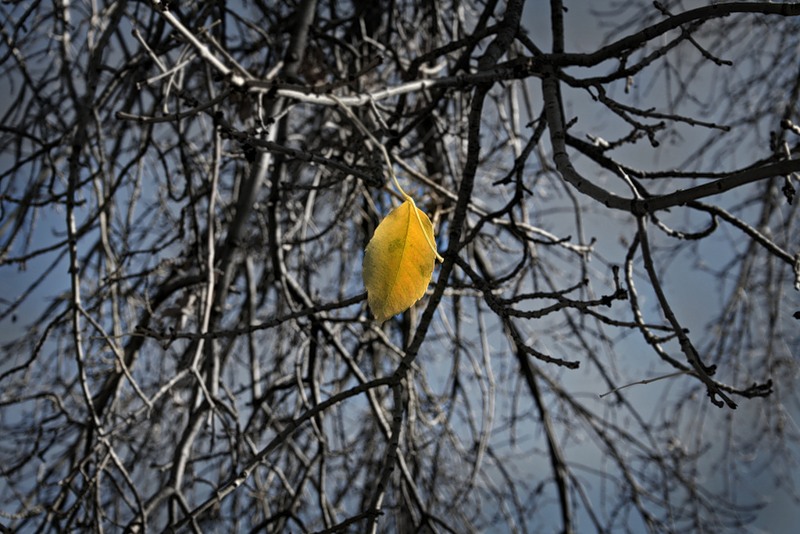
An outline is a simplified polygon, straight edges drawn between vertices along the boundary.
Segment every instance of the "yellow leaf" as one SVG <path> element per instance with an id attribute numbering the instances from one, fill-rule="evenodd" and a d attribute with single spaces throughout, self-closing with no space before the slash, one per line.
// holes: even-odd
<path id="1" fill-rule="evenodd" d="M 431 279 L 437 255 L 432 224 L 427 215 L 416 207 L 412 200 L 408 199 L 385 217 L 378 226 L 366 248 L 363 265 L 363 278 L 368 294 L 368 304 L 378 321 L 382 323 L 390 317 L 407 309 L 423 296 Z"/>

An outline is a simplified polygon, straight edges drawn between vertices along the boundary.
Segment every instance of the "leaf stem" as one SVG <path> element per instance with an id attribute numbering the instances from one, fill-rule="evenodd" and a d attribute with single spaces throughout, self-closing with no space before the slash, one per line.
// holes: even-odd
<path id="1" fill-rule="evenodd" d="M 442 256 L 438 253 L 436 245 L 426 231 L 420 216 L 419 211 L 413 198 L 405 192 L 401 186 L 393 169 L 393 165 L 385 146 L 377 140 L 371 132 L 366 127 L 339 98 L 330 93 L 330 98 L 336 103 L 361 132 L 371 140 L 381 151 L 392 180 L 396 188 L 405 200 L 411 202 L 417 220 L 427 243 L 435 255 L 437 261 L 441 263 L 444 261 Z"/>

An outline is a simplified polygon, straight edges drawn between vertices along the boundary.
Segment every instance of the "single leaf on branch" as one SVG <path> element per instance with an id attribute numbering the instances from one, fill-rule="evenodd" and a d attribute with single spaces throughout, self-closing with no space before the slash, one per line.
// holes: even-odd
<path id="1" fill-rule="evenodd" d="M 345 114 L 381 151 L 392 181 L 405 200 L 401 205 L 390 212 L 377 227 L 365 251 L 362 274 L 368 294 L 368 304 L 378 321 L 382 323 L 395 314 L 405 311 L 423 296 L 431 279 L 435 260 L 442 262 L 443 258 L 437 252 L 432 223 L 426 214 L 416 207 L 414 200 L 402 188 L 392 167 L 392 162 L 387 150 L 341 100 L 332 94 L 331 97 Z"/>
<path id="2" fill-rule="evenodd" d="M 390 212 L 379 224 L 366 248 L 363 265 L 363 280 L 368 293 L 368 304 L 377 320 L 382 323 L 392 316 L 408 309 L 424 295 L 432 276 L 435 260 L 442 258 L 437 254 L 432 223 L 426 214 L 416 206 L 411 198 L 406 195 L 406 200 L 399 206 Z"/>

